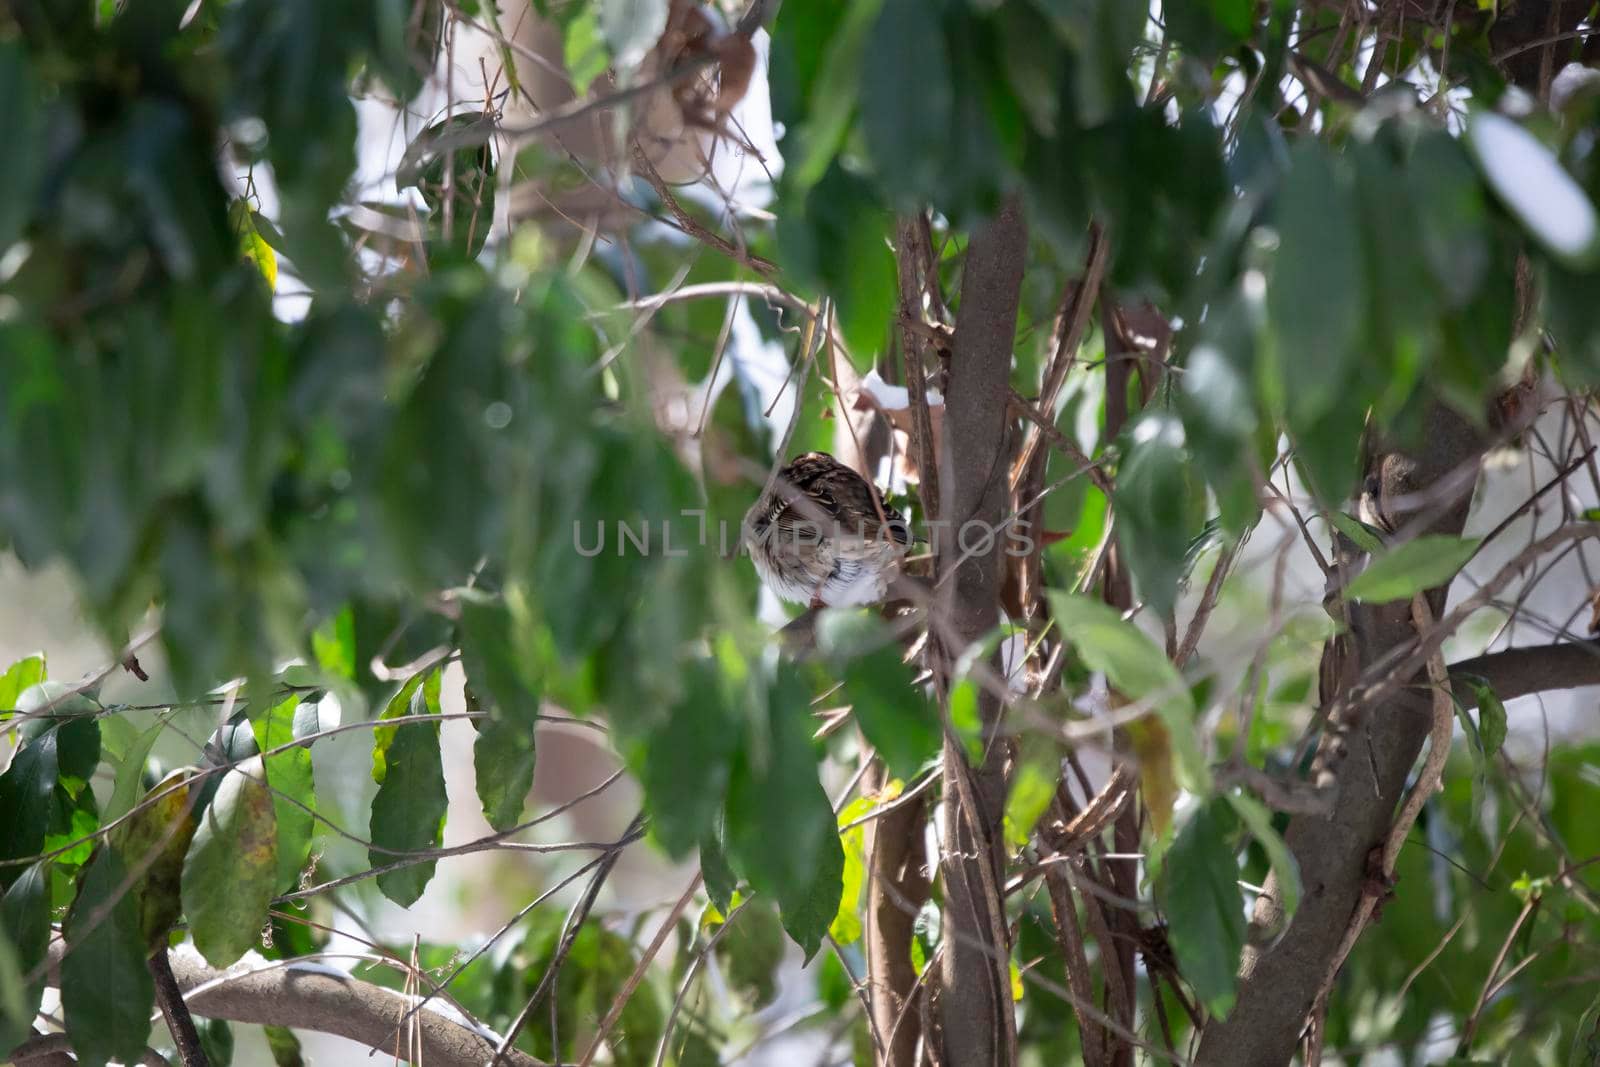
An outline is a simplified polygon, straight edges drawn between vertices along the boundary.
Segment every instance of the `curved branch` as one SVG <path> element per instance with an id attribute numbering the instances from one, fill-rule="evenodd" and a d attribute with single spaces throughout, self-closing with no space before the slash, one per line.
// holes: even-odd
<path id="1" fill-rule="evenodd" d="M 1477 698 L 1473 681 L 1479 679 L 1486 681 L 1502 701 L 1541 692 L 1600 685 L 1600 641 L 1586 641 L 1513 648 L 1485 654 L 1452 664 L 1449 669 L 1453 681 L 1463 683 L 1456 691 L 1457 700 L 1468 709 L 1476 707 Z"/>
<path id="2" fill-rule="evenodd" d="M 257 970 L 215 970 L 189 950 L 169 954 L 172 973 L 190 1011 L 199 1016 L 331 1034 L 355 1041 L 381 1053 L 394 1051 L 395 1024 L 415 999 L 319 965 L 275 964 Z M 478 1031 L 430 1010 L 418 1012 L 410 1024 L 419 1030 L 420 1061 L 435 1067 L 478 1067 L 495 1054 L 494 1035 Z M 546 1067 L 542 1061 L 516 1050 L 509 1050 L 503 1061 L 516 1067 Z M 58 940 L 50 946 L 50 981 L 54 984 L 63 946 Z"/>
<path id="3" fill-rule="evenodd" d="M 76 1067 L 78 1061 L 72 1054 L 71 1040 L 65 1033 L 42 1034 L 37 1033 L 10 1052 L 8 1061 L 20 1067 Z M 147 1046 L 139 1060 L 141 1067 L 171 1067 L 166 1058 Z"/>

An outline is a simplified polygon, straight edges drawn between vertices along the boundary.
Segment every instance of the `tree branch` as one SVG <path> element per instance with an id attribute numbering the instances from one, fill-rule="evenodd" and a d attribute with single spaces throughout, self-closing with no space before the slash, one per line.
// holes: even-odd
<path id="1" fill-rule="evenodd" d="M 192 1018 L 172 970 L 169 951 L 164 943 L 147 959 L 148 967 L 154 980 L 156 996 L 162 1015 L 175 1044 L 184 1067 L 210 1067 L 210 1061 L 203 1048 Z"/>
<path id="2" fill-rule="evenodd" d="M 255 970 L 216 970 L 189 951 L 169 955 L 173 975 L 191 1013 L 205 1017 L 331 1034 L 352 1040 L 382 1053 L 394 1052 L 395 1023 L 414 1000 L 392 990 L 320 967 L 303 963 L 275 964 Z M 425 1010 L 416 1014 L 412 1024 L 420 1031 L 421 1061 L 432 1067 L 479 1067 L 493 1056 L 496 1047 L 491 1034 L 477 1032 L 436 1012 Z M 541 1061 L 518 1050 L 510 1050 L 503 1061 L 518 1067 L 546 1067 Z M 58 940 L 50 946 L 49 982 L 56 985 L 64 945 Z"/>
<path id="3" fill-rule="evenodd" d="M 999 530 L 1008 495 L 1010 373 L 1028 232 L 1018 199 L 1010 197 L 995 218 L 972 235 L 963 271 L 961 302 L 954 335 L 940 464 L 941 520 L 950 523 L 937 546 L 941 591 L 939 610 L 951 663 L 998 624 L 1002 557 Z M 979 767 L 969 766 L 963 744 L 947 732 L 943 762 L 945 801 L 953 807 L 944 824 L 945 950 L 940 971 L 939 1002 L 944 1064 L 1014 1064 L 1016 1036 L 1007 964 L 1009 953 L 1001 885 L 1004 866 L 1002 824 L 1006 744 L 1000 733 L 1001 704 L 997 694 L 984 686 L 977 701 L 986 751 Z M 968 526 L 988 532 L 987 551 L 970 551 L 959 532 Z"/>
<path id="4" fill-rule="evenodd" d="M 1291 1061 L 1310 1009 L 1363 893 L 1369 853 L 1385 836 L 1432 721 L 1426 687 L 1418 684 L 1421 666 L 1379 701 L 1342 702 L 1347 687 L 1359 679 L 1359 667 L 1416 638 L 1408 603 L 1384 605 L 1350 604 L 1351 648 L 1357 669 L 1340 672 L 1331 689 L 1321 693 L 1323 706 L 1336 709 L 1317 752 L 1319 764 L 1337 763 L 1338 799 L 1329 816 L 1300 815 L 1292 819 L 1284 838 L 1298 861 L 1305 892 L 1288 932 L 1272 943 L 1271 932 L 1283 929 L 1286 918 L 1277 877 L 1269 877 L 1251 918 L 1253 941 L 1242 958 L 1237 1001 L 1228 1019 L 1212 1021 L 1203 1032 L 1195 1064 L 1235 1067 L 1278 1067 Z M 1367 467 L 1379 480 L 1380 501 L 1414 500 L 1477 459 L 1483 446 L 1477 432 L 1463 419 L 1438 404 L 1429 413 L 1421 447 L 1414 455 L 1384 450 Z M 1460 490 L 1432 500 L 1425 532 L 1460 535 L 1472 495 L 1470 482 Z M 1428 608 L 1437 619 L 1442 613 L 1445 589 L 1428 592 Z"/>
<path id="5" fill-rule="evenodd" d="M 910 955 L 917 909 L 929 898 L 929 880 L 923 865 L 922 834 L 926 812 L 924 798 L 916 797 L 912 802 L 866 824 L 864 845 L 869 861 L 865 939 L 869 980 L 868 992 L 874 1024 L 884 1043 L 883 1067 L 915 1067 L 921 1034 L 920 1015 L 912 1001 L 919 980 Z"/>
<path id="6" fill-rule="evenodd" d="M 900 320 L 902 332 L 902 354 L 911 407 L 920 486 L 919 498 L 921 502 L 924 522 L 940 518 L 939 475 L 929 408 L 921 342 L 911 324 L 922 322 L 922 302 L 924 283 L 921 267 L 920 220 L 902 216 L 897 222 L 896 239 L 896 254 Z M 937 285 L 936 276 L 931 283 Z"/>
<path id="7" fill-rule="evenodd" d="M 1477 696 L 1472 682 L 1479 679 L 1486 681 L 1502 701 L 1541 692 L 1600 685 L 1600 641 L 1586 641 L 1513 648 L 1485 654 L 1452 664 L 1449 669 L 1452 680 L 1457 684 L 1456 695 L 1458 702 L 1469 709 L 1477 706 Z"/>
<path id="8" fill-rule="evenodd" d="M 73 1054 L 70 1038 L 64 1033 L 36 1034 L 9 1052 L 7 1062 L 20 1067 L 77 1067 L 78 1061 Z M 153 1049 L 146 1048 L 138 1061 L 141 1067 L 170 1067 L 168 1061 Z"/>

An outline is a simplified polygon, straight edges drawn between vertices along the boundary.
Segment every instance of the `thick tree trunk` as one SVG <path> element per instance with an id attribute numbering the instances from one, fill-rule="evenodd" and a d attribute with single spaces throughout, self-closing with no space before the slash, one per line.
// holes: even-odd
<path id="1" fill-rule="evenodd" d="M 1206 1027 L 1195 1064 L 1234 1067 L 1281 1067 L 1291 1061 L 1311 1007 L 1363 892 L 1369 852 L 1383 841 L 1404 791 L 1406 778 L 1428 734 L 1431 721 L 1427 688 L 1407 685 L 1368 708 L 1355 701 L 1353 715 L 1329 723 L 1317 759 L 1334 763 L 1340 797 L 1330 817 L 1296 816 L 1285 837 L 1299 864 L 1305 892 L 1290 930 L 1271 947 L 1261 943 L 1267 932 L 1280 928 L 1284 914 L 1277 879 L 1269 879 L 1252 918 L 1253 945 L 1244 953 L 1237 1003 L 1229 1017 Z M 1415 455 L 1383 454 L 1368 469 L 1379 479 L 1379 499 L 1396 528 L 1425 524 L 1427 532 L 1459 535 L 1466 518 L 1474 479 L 1460 475 L 1473 469 L 1482 444 L 1463 419 L 1441 407 L 1431 412 L 1422 447 Z M 1385 605 L 1351 605 L 1352 663 L 1334 673 L 1340 680 L 1321 696 L 1326 707 L 1349 695 L 1351 683 L 1386 652 L 1415 639 L 1408 601 Z M 1446 591 L 1438 588 L 1427 595 L 1435 617 L 1441 615 Z M 1421 503 L 1426 513 L 1408 511 L 1405 500 Z"/>
<path id="2" fill-rule="evenodd" d="M 943 529 L 937 543 L 941 590 L 936 602 L 935 632 L 951 658 L 990 633 L 999 621 L 998 604 L 1004 536 L 1000 528 L 1007 500 L 1009 375 L 1028 233 L 1019 203 L 1012 197 L 994 219 L 973 235 L 968 249 L 954 338 L 940 468 Z M 943 950 L 938 998 L 944 1064 L 972 1067 L 1015 1063 L 1016 1037 L 1009 978 L 1009 947 L 1001 889 L 1004 874 L 1002 825 L 1007 747 L 998 731 L 1002 705 L 992 688 L 979 687 L 979 711 L 984 737 L 984 757 L 976 767 L 969 764 L 960 741 L 947 736 L 943 768 L 945 801 Z"/>

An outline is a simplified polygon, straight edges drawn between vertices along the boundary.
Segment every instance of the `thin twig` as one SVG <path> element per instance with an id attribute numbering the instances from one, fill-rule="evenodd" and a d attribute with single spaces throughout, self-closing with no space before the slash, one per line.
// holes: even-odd
<path id="1" fill-rule="evenodd" d="M 680 917 L 688 907 L 702 883 L 702 874 L 697 872 L 682 895 L 662 921 L 651 943 L 641 955 L 634 969 L 615 997 L 606 1015 L 600 1023 L 586 1050 L 578 1062 L 578 1067 L 588 1067 L 601 1045 L 614 1027 L 627 1003 L 643 979 L 650 964 L 659 953 Z"/>
<path id="2" fill-rule="evenodd" d="M 184 1067 L 210 1067 L 210 1061 L 201 1044 L 199 1035 L 172 970 L 166 944 L 162 945 L 148 957 L 147 966 L 154 980 L 157 1003 L 175 1044 Z"/>
<path id="3" fill-rule="evenodd" d="M 504 1062 L 513 1042 L 526 1023 L 533 1010 L 554 987 L 559 973 L 595 903 L 600 891 L 623 851 L 618 847 L 607 853 L 597 866 L 583 895 L 570 913 L 560 941 L 553 956 L 540 981 L 501 1039 L 489 1067 L 497 1067 Z M 623 837 L 629 838 L 642 832 L 645 815 L 641 812 L 634 817 Z"/>

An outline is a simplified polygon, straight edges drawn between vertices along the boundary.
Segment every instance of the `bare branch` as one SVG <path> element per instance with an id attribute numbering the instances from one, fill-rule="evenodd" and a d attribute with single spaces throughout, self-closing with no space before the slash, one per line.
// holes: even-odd
<path id="1" fill-rule="evenodd" d="M 393 1052 L 394 1022 L 414 998 L 327 968 L 303 962 L 276 963 L 253 970 L 239 965 L 224 971 L 210 967 L 194 953 L 185 951 L 170 956 L 174 978 L 190 1011 L 204 1017 L 332 1034 L 350 1039 L 382 1053 Z M 493 1035 L 475 1030 L 432 1011 L 423 1011 L 415 1019 L 423 1061 L 433 1067 L 479 1067 L 494 1054 Z M 504 1061 L 519 1067 L 545 1067 L 540 1060 L 512 1049 Z M 54 984 L 64 947 L 59 940 L 50 946 L 50 981 Z"/>
<path id="2" fill-rule="evenodd" d="M 1563 643 L 1515 648 L 1489 653 L 1452 664 L 1448 670 L 1457 686 L 1457 700 L 1466 708 L 1476 708 L 1478 700 L 1473 683 L 1477 680 L 1486 681 L 1501 700 L 1508 700 L 1536 693 L 1600 685 L 1600 641 Z"/>
<path id="3" fill-rule="evenodd" d="M 1011 1000 L 1001 872 L 1004 866 L 1001 820 L 1004 805 L 1006 744 L 1000 732 L 1001 702 L 987 687 L 978 698 L 986 751 L 980 767 L 969 766 L 963 744 L 947 735 L 943 771 L 946 802 L 958 807 L 945 821 L 946 952 L 941 966 L 939 996 L 943 1060 L 952 1064 L 1008 1064 L 1016 1061 L 1016 1032 Z M 963 272 L 961 304 L 955 330 L 940 468 L 941 516 L 955 531 L 970 522 L 997 529 L 1008 497 L 1009 378 L 1027 244 L 1027 228 L 1019 202 L 1008 198 L 997 216 L 972 236 Z M 939 545 L 944 618 L 951 629 L 945 653 L 953 660 L 997 625 L 1002 557 L 997 537 L 986 552 L 963 552 L 956 535 Z"/>

